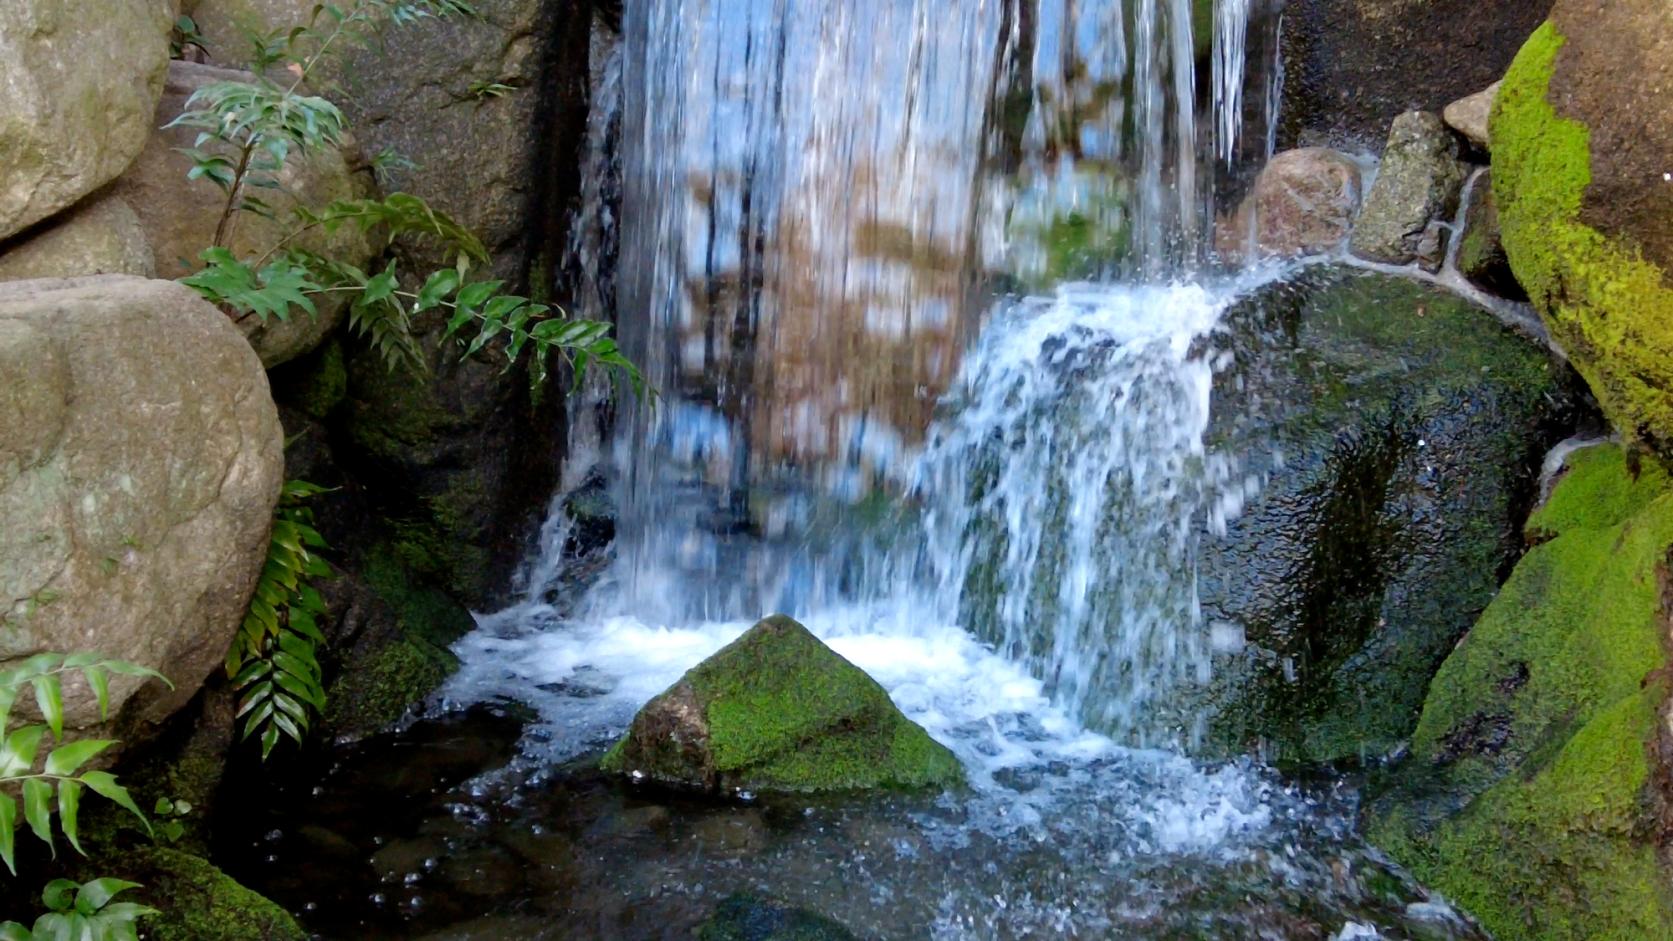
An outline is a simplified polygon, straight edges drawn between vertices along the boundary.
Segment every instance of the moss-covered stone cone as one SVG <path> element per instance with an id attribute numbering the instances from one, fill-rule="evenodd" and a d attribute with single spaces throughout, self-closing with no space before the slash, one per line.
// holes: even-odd
<path id="1" fill-rule="evenodd" d="M 1543 541 L 1522 560 L 1496 600 L 1434 678 L 1407 762 L 1395 769 L 1369 811 L 1368 836 L 1425 882 L 1465 907 L 1500 939 L 1605 939 L 1628 941 L 1673 938 L 1673 880 L 1658 862 L 1657 847 L 1666 845 L 1667 770 L 1655 757 L 1665 744 L 1661 720 L 1668 696 L 1666 573 L 1673 542 L 1673 486 L 1661 468 L 1646 465 L 1635 476 L 1619 447 L 1605 446 L 1577 453 L 1550 501 L 1528 521 L 1528 538 Z"/>
<path id="2" fill-rule="evenodd" d="M 962 781 L 962 768 L 954 755 L 898 710 L 880 685 L 789 617 L 775 616 L 759 622 L 743 636 L 696 667 L 640 711 L 627 734 L 601 761 L 605 771 L 639 773 L 657 781 L 712 790 L 728 789 L 810 791 L 949 786 Z"/>
<path id="3" fill-rule="evenodd" d="M 1316 267 L 1243 300 L 1226 314 L 1208 355 L 1230 359 L 1215 379 L 1209 448 L 1238 458 L 1237 484 L 1251 476 L 1261 483 L 1223 534 L 1204 533 L 1199 556 L 1199 593 L 1206 621 L 1242 638 L 1242 645 L 1221 645 L 1212 680 L 1185 712 L 1206 718 L 1209 752 L 1224 753 L 1260 746 L 1277 759 L 1307 761 L 1356 759 L 1393 750 L 1415 727 L 1429 679 L 1484 608 L 1522 549 L 1520 525 L 1534 499 L 1544 454 L 1572 430 L 1581 413 L 1567 372 L 1540 347 L 1455 295 L 1411 280 Z"/>
<path id="4" fill-rule="evenodd" d="M 1645 443 L 1665 457 L 1673 456 L 1673 183 L 1665 178 L 1673 137 L 1673 9 L 1663 0 L 1562 0 L 1520 53 L 1503 82 L 1492 118 L 1494 192 L 1500 215 L 1505 249 L 1518 279 L 1592 388 L 1610 419 L 1631 439 Z"/>

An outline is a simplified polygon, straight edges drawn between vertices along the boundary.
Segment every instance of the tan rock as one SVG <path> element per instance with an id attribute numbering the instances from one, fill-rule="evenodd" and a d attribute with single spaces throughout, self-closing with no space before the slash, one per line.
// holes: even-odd
<path id="1" fill-rule="evenodd" d="M 130 170 L 118 182 L 114 189 L 136 209 L 152 244 L 159 278 L 178 278 L 200 269 L 199 254 L 213 243 L 217 223 L 226 204 L 226 194 L 209 182 L 186 180 L 192 161 L 175 149 L 192 146 L 197 132 L 184 127 L 156 131 Z M 354 170 L 344 153 L 329 152 L 287 162 L 279 191 L 261 191 L 278 218 L 274 221 L 246 213 L 238 214 L 229 247 L 241 257 L 260 256 L 291 232 L 290 212 L 299 204 L 317 208 L 335 200 L 365 196 L 370 190 L 369 174 Z M 313 349 L 340 322 L 345 307 L 339 304 L 321 304 L 317 318 L 296 311 L 289 321 L 262 323 L 254 317 L 239 322 L 269 369 Z M 249 73 L 184 62 L 169 64 L 168 81 L 154 119 L 159 128 L 178 117 L 192 93 L 211 82 L 249 79 Z M 358 229 L 348 225 L 329 237 L 317 232 L 295 241 L 293 245 L 362 266 L 372 257 L 373 245 Z"/>
<path id="2" fill-rule="evenodd" d="M 1474 144 L 1484 149 L 1490 149 L 1491 140 L 1489 120 L 1501 82 L 1495 82 L 1482 91 L 1453 102 L 1443 110 L 1443 118 L 1447 125 L 1462 134 Z"/>
<path id="3" fill-rule="evenodd" d="M 10 236 L 74 204 L 112 180 L 130 164 L 145 144 L 168 58 L 171 5 L 163 0 L 6 0 L 0 3 L 0 240 Z"/>
<path id="4" fill-rule="evenodd" d="M 0 281 L 77 277 L 98 274 L 125 274 L 148 278 L 155 276 L 154 257 L 137 214 L 121 197 L 103 191 L 0 247 Z"/>
<path id="5" fill-rule="evenodd" d="M 0 663 L 42 652 L 97 652 L 161 670 L 177 685 L 173 691 L 120 676 L 112 681 L 112 704 L 132 702 L 131 719 L 158 722 L 188 701 L 221 661 L 237 629 L 266 556 L 271 517 L 283 476 L 282 433 L 263 369 L 247 343 L 219 312 L 176 283 L 113 276 L 0 284 L 0 439 Z M 79 681 L 64 689 L 68 722 L 78 729 L 96 723 L 95 700 Z"/>
<path id="6" fill-rule="evenodd" d="M 1276 155 L 1260 173 L 1253 189 L 1231 220 L 1217 231 L 1217 246 L 1224 257 L 1242 258 L 1252 254 L 1263 257 L 1288 257 L 1325 253 L 1340 247 L 1349 235 L 1362 197 L 1362 174 L 1357 163 L 1335 150 L 1314 147 L 1289 151 Z"/>

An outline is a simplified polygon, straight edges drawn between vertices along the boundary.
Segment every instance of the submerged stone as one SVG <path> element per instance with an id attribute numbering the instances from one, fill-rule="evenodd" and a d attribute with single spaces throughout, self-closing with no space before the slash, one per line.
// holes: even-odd
<path id="1" fill-rule="evenodd" d="M 714 915 L 698 928 L 698 941 L 855 941 L 855 936 L 840 924 L 818 915 L 755 896 L 741 893 L 726 898 L 718 907 Z"/>
<path id="2" fill-rule="evenodd" d="M 1662 721 L 1668 700 L 1666 570 L 1673 543 L 1673 484 L 1663 469 L 1648 462 L 1636 469 L 1614 445 L 1577 452 L 1550 500 L 1527 522 L 1528 539 L 1541 543 L 1520 562 L 1499 595 L 1434 678 L 1406 761 L 1391 772 L 1368 810 L 1368 836 L 1417 876 L 1471 911 L 1500 940 L 1600 938 L 1632 941 L 1673 937 L 1673 883 L 1657 855 L 1669 836 L 1668 732 Z"/>
<path id="3" fill-rule="evenodd" d="M 711 790 L 729 789 L 809 791 L 950 786 L 962 781 L 962 769 L 954 755 L 901 713 L 881 686 L 789 617 L 775 616 L 761 621 L 736 641 L 703 662 L 639 711 L 628 733 L 601 761 L 605 771 L 641 774 L 653 780 Z"/>
<path id="4" fill-rule="evenodd" d="M 1210 453 L 1238 455 L 1237 472 L 1226 499 L 1238 505 L 1223 534 L 1205 534 L 1199 557 L 1199 589 L 1204 617 L 1220 637 L 1213 678 L 1197 700 L 1211 752 L 1263 747 L 1273 758 L 1323 762 L 1386 753 L 1412 732 L 1430 676 L 1494 595 L 1499 579 L 1521 552 L 1520 523 L 1534 497 L 1545 451 L 1570 433 L 1581 414 L 1568 373 L 1536 344 L 1516 334 L 1487 312 L 1447 292 L 1404 278 L 1319 267 L 1259 292 L 1228 311 L 1214 342 L 1228 362 L 1215 378 Z"/>

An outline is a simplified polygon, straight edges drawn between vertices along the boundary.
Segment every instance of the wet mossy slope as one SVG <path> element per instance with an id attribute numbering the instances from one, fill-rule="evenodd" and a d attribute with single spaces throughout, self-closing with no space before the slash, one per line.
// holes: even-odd
<path id="1" fill-rule="evenodd" d="M 1501 940 L 1603 938 L 1633 941 L 1673 938 L 1673 883 L 1657 858 L 1667 770 L 1657 765 L 1658 736 L 1668 695 L 1666 577 L 1673 536 L 1673 486 L 1664 470 L 1647 462 L 1636 474 L 1616 445 L 1579 451 L 1550 501 L 1527 522 L 1532 549 L 1432 684 L 1408 759 L 1393 772 L 1369 810 L 1368 836 L 1425 882 L 1465 907 Z"/>

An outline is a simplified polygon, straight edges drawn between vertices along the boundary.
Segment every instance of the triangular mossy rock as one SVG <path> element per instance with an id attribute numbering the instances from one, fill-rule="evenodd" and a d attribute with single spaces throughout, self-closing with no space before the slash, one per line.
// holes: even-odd
<path id="1" fill-rule="evenodd" d="M 639 711 L 628 733 L 601 761 L 605 771 L 641 774 L 654 780 L 712 790 L 728 789 L 810 791 L 947 786 L 962 781 L 962 769 L 955 756 L 899 711 L 879 684 L 788 617 L 775 616 L 761 621 L 737 640 L 696 667 Z"/>

